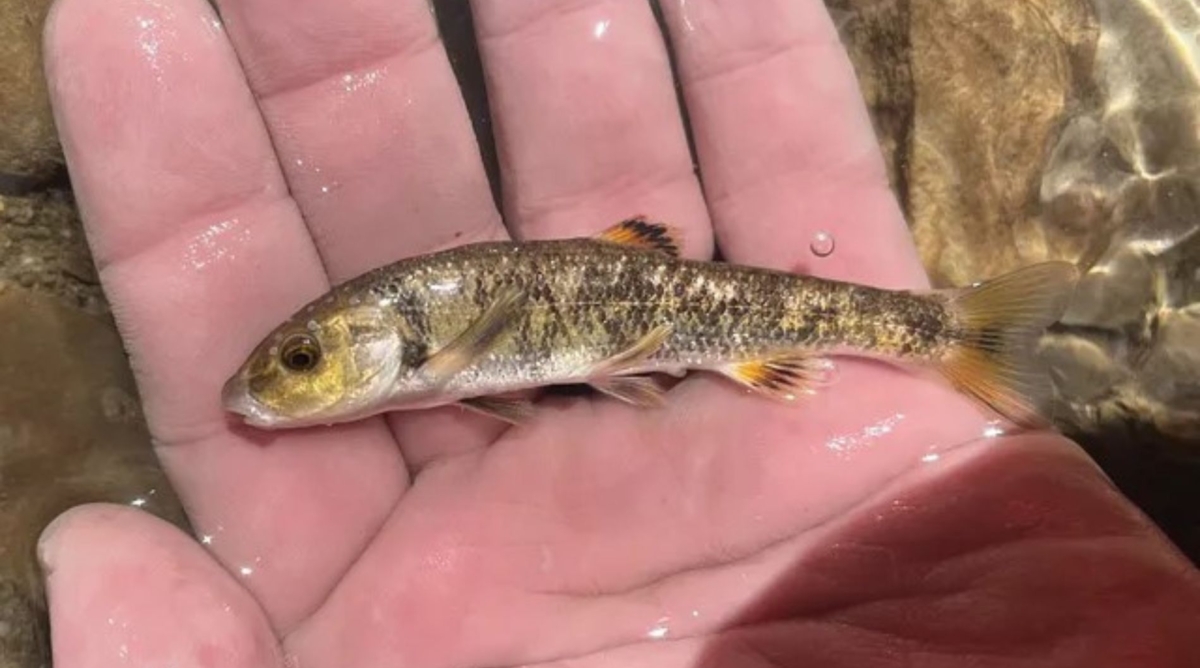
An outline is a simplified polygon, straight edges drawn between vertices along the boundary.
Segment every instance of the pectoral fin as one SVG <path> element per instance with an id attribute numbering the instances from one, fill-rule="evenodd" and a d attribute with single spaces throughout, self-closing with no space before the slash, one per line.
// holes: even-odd
<path id="1" fill-rule="evenodd" d="M 513 325 L 525 300 L 525 294 L 514 288 L 504 292 L 465 330 L 451 342 L 428 358 L 421 366 L 421 372 L 428 374 L 435 385 L 441 385 L 479 358 L 489 353 Z"/>
<path id="2" fill-rule="evenodd" d="M 590 382 L 591 386 L 604 394 L 638 407 L 661 407 L 664 402 L 664 392 L 651 378 L 642 376 L 627 376 L 625 377 L 610 377 Z"/>
<path id="3" fill-rule="evenodd" d="M 478 413 L 516 425 L 524 422 L 531 418 L 534 412 L 534 406 L 529 400 L 513 397 L 485 396 L 465 399 L 458 402 L 463 406 Z"/>
<path id="4" fill-rule="evenodd" d="M 636 217 L 617 224 L 600 233 L 597 238 L 608 242 L 656 250 L 664 253 L 673 257 L 679 257 L 680 253 L 678 238 L 678 233 L 672 228 L 662 223 L 651 223 L 643 217 Z"/>
<path id="5" fill-rule="evenodd" d="M 817 386 L 823 383 L 830 366 L 828 361 L 821 357 L 806 355 L 788 355 L 759 360 L 750 360 L 726 366 L 721 372 L 746 387 L 778 400 L 791 401 L 796 399 L 799 394 L 813 394 Z"/>

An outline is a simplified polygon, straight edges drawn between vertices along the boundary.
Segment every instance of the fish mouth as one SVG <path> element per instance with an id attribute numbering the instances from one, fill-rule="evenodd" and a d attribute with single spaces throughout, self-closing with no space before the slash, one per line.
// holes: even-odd
<path id="1" fill-rule="evenodd" d="M 237 374 L 229 379 L 224 385 L 221 392 L 222 406 L 228 412 L 241 416 L 244 422 L 251 426 L 266 428 L 273 426 L 276 421 L 269 411 L 251 395 L 247 382 L 243 375 Z"/>

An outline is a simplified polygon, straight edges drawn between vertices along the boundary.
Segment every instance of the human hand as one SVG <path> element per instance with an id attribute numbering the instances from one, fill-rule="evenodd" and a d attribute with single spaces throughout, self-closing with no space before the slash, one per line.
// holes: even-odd
<path id="1" fill-rule="evenodd" d="M 792 408 L 748 395 L 719 378 L 692 376 L 670 392 L 664 410 L 638 410 L 607 399 L 544 400 L 533 422 L 514 430 L 455 408 L 389 416 L 338 427 L 267 434 L 232 425 L 218 402 L 221 384 L 266 330 L 333 283 L 404 256 L 474 240 L 588 235 L 635 213 L 683 228 L 687 256 L 711 257 L 715 241 L 726 259 L 893 287 L 924 288 L 926 280 L 893 197 L 848 62 L 822 4 L 815 0 L 677 1 L 665 7 L 706 189 L 696 181 L 662 42 L 646 2 L 474 2 L 501 161 L 506 226 L 494 206 L 461 97 L 423 0 L 224 2 L 225 27 L 202 0 L 60 0 L 47 26 L 48 77 L 76 191 L 105 286 L 132 357 L 160 458 L 202 539 L 198 542 L 138 510 L 85 506 L 60 517 L 43 538 L 56 665 L 303 666 L 502 666 L 548 662 L 574 666 L 932 665 L 1183 665 L 1192 640 L 1185 626 L 1200 610 L 1197 575 L 1068 440 L 1053 435 L 988 436 L 992 417 L 939 383 L 871 364 L 839 360 L 834 383 Z M 823 259 L 808 250 L 815 234 L 832 231 L 837 248 Z"/>

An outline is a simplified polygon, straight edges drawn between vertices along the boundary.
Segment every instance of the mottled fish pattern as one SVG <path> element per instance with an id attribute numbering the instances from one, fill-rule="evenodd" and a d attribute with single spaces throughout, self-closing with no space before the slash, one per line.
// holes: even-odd
<path id="1" fill-rule="evenodd" d="M 1045 262 L 976 286 L 947 291 L 895 291 L 747 266 L 680 258 L 671 228 L 637 219 L 618 224 L 597 237 L 549 241 L 480 243 L 400 261 L 339 285 L 282 325 L 260 346 L 226 388 L 226 405 L 266 426 L 340 421 L 378 412 L 456 403 L 515 422 L 528 417 L 530 406 L 496 397 L 516 390 L 567 383 L 588 383 L 614 397 L 644 406 L 661 401 L 661 393 L 643 377 L 652 373 L 716 372 L 772 397 L 789 399 L 812 388 L 822 359 L 829 355 L 857 355 L 936 368 L 959 388 L 1018 422 L 1035 418 L 1047 386 L 1032 360 L 1032 342 L 1058 316 L 1077 276 L 1073 265 Z M 375 383 L 383 371 L 366 368 L 383 362 L 326 362 L 331 355 L 354 356 L 356 334 L 322 337 L 323 329 L 345 328 L 337 314 L 366 307 L 372 315 L 356 325 L 364 341 L 385 341 L 377 327 L 396 332 L 388 389 L 355 392 L 347 368 Z M 287 392 L 312 394 L 324 361 L 343 375 L 340 383 L 325 383 L 348 396 L 340 413 L 337 400 L 301 400 L 310 416 L 296 415 Z M 321 358 L 311 367 L 256 358 L 276 355 L 302 330 L 308 333 L 309 352 Z"/>

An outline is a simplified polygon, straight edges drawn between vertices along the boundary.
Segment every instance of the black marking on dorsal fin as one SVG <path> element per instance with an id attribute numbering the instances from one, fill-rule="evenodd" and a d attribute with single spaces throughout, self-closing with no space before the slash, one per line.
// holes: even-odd
<path id="1" fill-rule="evenodd" d="M 649 222 L 645 217 L 639 216 L 621 222 L 600 233 L 596 238 L 613 243 L 632 246 L 660 251 L 673 257 L 680 257 L 680 251 L 677 230 L 664 224 Z"/>

